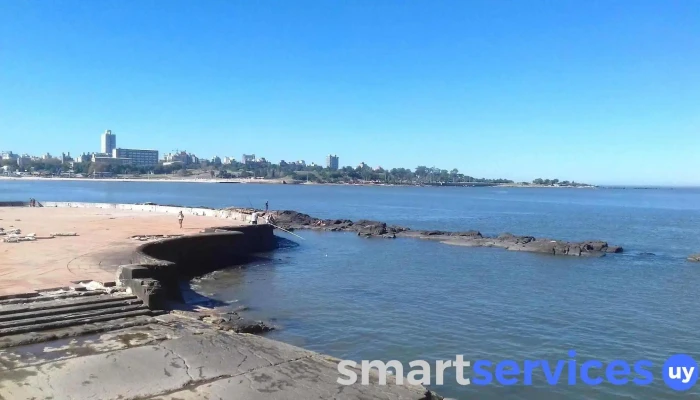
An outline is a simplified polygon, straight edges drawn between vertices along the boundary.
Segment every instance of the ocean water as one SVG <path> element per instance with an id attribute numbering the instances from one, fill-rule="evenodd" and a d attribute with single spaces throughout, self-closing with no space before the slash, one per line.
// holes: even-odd
<path id="1" fill-rule="evenodd" d="M 221 270 L 190 283 L 201 294 L 236 305 L 248 305 L 250 317 L 268 319 L 280 328 L 268 337 L 345 359 L 399 361 L 450 359 L 462 353 L 466 360 L 551 360 L 569 360 L 568 350 L 575 350 L 578 364 L 588 360 L 652 360 L 654 380 L 649 386 L 567 384 L 567 369 L 557 386 L 548 385 L 542 372 L 536 373 L 531 386 L 459 386 L 448 373 L 442 386 L 431 387 L 440 394 L 462 399 L 656 399 L 697 397 L 700 391 L 675 392 L 665 387 L 660 371 L 664 360 L 674 353 L 686 353 L 700 359 L 700 313 L 697 302 L 700 280 L 700 265 L 685 261 L 688 254 L 700 252 L 700 189 L 623 190 L 488 188 L 359 187 L 339 186 L 118 182 L 0 181 L 0 200 L 35 199 L 61 201 L 142 202 L 218 207 L 236 205 L 262 207 L 267 199 L 273 209 L 295 209 L 318 217 L 380 220 L 417 229 L 476 230 L 489 234 L 508 232 L 570 240 L 602 239 L 625 248 L 625 253 L 601 258 L 558 257 L 484 248 L 468 248 L 412 239 L 364 239 L 348 233 L 297 232 L 304 240 L 280 233 L 299 245 L 275 251 L 246 267 Z"/>

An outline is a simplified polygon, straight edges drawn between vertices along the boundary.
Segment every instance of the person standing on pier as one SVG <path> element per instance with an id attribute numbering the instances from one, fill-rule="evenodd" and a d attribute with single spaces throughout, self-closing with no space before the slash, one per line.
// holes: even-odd
<path id="1" fill-rule="evenodd" d="M 265 211 L 267 214 L 269 207 L 269 203 L 267 200 L 265 203 Z"/>
<path id="2" fill-rule="evenodd" d="M 251 224 L 253 225 L 257 225 L 258 221 L 258 214 L 257 212 L 253 212 L 251 216 Z"/>
<path id="3" fill-rule="evenodd" d="M 184 215 L 181 209 L 178 214 L 178 216 L 179 228 L 182 229 L 182 224 L 184 219 Z"/>

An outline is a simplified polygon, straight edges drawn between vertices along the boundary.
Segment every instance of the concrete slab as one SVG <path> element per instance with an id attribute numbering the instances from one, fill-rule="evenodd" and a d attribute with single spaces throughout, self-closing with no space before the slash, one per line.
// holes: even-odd
<path id="1" fill-rule="evenodd" d="M 75 358 L 63 361 L 52 362 L 36 366 L 5 371 L 0 378 L 0 395 L 7 399 L 127 399 L 144 397 L 175 388 L 181 388 L 191 381 L 185 361 L 176 354 L 160 346 L 144 346 L 109 353 Z"/>
<path id="2" fill-rule="evenodd" d="M 195 387 L 161 396 L 152 397 L 151 399 L 166 400 L 248 400 L 252 399 L 261 400 L 317 399 L 321 400 L 334 399 L 338 400 L 377 399 L 416 400 L 425 398 L 425 390 L 417 387 L 389 385 L 381 387 L 375 383 L 368 386 L 355 385 L 349 386 L 340 386 L 336 384 L 337 374 L 335 362 L 324 359 L 318 356 L 311 356 L 250 371 L 235 377 L 221 379 Z"/>
<path id="3" fill-rule="evenodd" d="M 131 328 L 87 338 L 12 348 L 0 356 L 0 363 L 4 369 L 0 374 L 0 399 L 141 399 L 146 398 L 169 399 L 330 399 L 425 399 L 425 389 L 415 386 L 377 385 L 344 387 L 337 384 L 337 361 L 332 358 L 289 345 L 256 336 L 215 331 L 207 324 L 182 318 L 172 314 L 155 318 L 158 322 L 147 327 Z"/>

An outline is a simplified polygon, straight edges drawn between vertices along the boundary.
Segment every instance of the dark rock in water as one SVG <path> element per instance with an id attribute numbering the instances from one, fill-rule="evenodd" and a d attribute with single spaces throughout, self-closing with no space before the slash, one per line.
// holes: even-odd
<path id="1" fill-rule="evenodd" d="M 259 334 L 267 332 L 274 330 L 274 328 L 267 325 L 261 321 L 236 320 L 231 322 L 230 323 L 234 332 L 239 333 Z"/>
<path id="2" fill-rule="evenodd" d="M 478 231 L 474 230 L 469 230 L 471 231 L 461 232 L 456 232 L 450 233 L 450 236 L 466 237 L 477 238 L 483 238 L 482 234 Z"/>
<path id="3" fill-rule="evenodd" d="M 431 230 L 429 231 L 421 231 L 421 235 L 422 234 L 426 236 L 442 236 L 448 234 L 447 232 L 436 230 Z"/>
<path id="4" fill-rule="evenodd" d="M 441 396 L 436 393 L 429 390 L 426 390 L 426 391 L 423 398 L 417 400 L 446 400 L 445 398 Z"/>
<path id="5" fill-rule="evenodd" d="M 508 242 L 516 244 L 526 244 L 531 242 L 535 240 L 535 238 L 531 236 L 517 236 L 510 233 L 503 233 L 496 238 L 504 242 Z M 539 243 L 539 245 L 544 245 L 542 244 L 548 239 L 540 239 L 543 243 Z M 547 245 L 549 244 L 544 244 Z"/>
<path id="6" fill-rule="evenodd" d="M 388 227 L 387 226 L 387 230 L 392 233 L 398 233 L 407 231 L 411 230 L 409 228 L 398 226 L 393 225 Z"/>
<path id="7" fill-rule="evenodd" d="M 275 219 L 278 223 L 285 224 L 306 225 L 310 225 L 316 220 L 309 215 L 294 211 L 288 210 L 276 212 Z"/>
<path id="8" fill-rule="evenodd" d="M 243 333 L 258 334 L 274 330 L 274 328 L 267 325 L 261 321 L 252 321 L 240 318 L 237 314 L 233 313 L 233 316 L 215 316 L 207 318 L 207 320 L 221 330 L 232 331 L 239 333 Z"/>
<path id="9" fill-rule="evenodd" d="M 389 234 L 386 223 L 376 221 L 364 220 L 359 220 L 353 224 L 353 228 L 357 230 L 358 235 L 367 237 L 374 236 L 381 236 Z"/>
<path id="10" fill-rule="evenodd" d="M 696 254 L 693 254 L 688 257 L 688 260 L 691 261 L 696 262 L 700 262 L 700 253 Z"/>
<path id="11" fill-rule="evenodd" d="M 607 252 L 605 253 L 621 253 L 623 252 L 623 248 L 620 246 L 612 246 L 608 245 L 608 246 L 605 251 Z M 649 253 L 652 254 L 654 253 Z"/>
<path id="12" fill-rule="evenodd" d="M 532 236 L 521 236 L 508 233 L 504 233 L 496 237 L 484 236 L 481 232 L 474 230 L 459 232 L 453 232 L 436 230 L 413 231 L 408 228 L 399 226 L 388 226 L 384 222 L 369 220 L 359 220 L 354 222 L 346 219 L 318 219 L 305 214 L 287 210 L 272 213 L 277 224 L 287 230 L 300 229 L 314 229 L 318 230 L 354 232 L 360 237 L 380 237 L 384 238 L 409 237 L 440 241 L 449 244 L 474 247 L 496 247 L 514 251 L 521 251 L 557 255 L 563 255 L 585 257 L 600 257 L 608 253 L 620 253 L 624 250 L 619 246 L 611 246 L 607 242 L 596 240 L 580 242 L 568 242 L 543 238 L 539 239 Z"/>
<path id="13" fill-rule="evenodd" d="M 639 255 L 646 256 L 656 256 L 656 254 L 651 252 L 642 252 L 640 253 L 639 254 Z"/>

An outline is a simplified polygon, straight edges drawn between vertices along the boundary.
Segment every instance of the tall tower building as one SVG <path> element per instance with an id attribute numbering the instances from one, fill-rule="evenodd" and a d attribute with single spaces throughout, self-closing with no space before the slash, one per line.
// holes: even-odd
<path id="1" fill-rule="evenodd" d="M 112 155 L 113 151 L 116 147 L 116 135 L 112 134 L 111 130 L 106 130 L 101 136 L 101 153 L 106 153 Z"/>
<path id="2" fill-rule="evenodd" d="M 328 155 L 326 158 L 326 167 L 333 170 L 337 170 L 339 167 L 339 157 L 336 155 Z"/>

